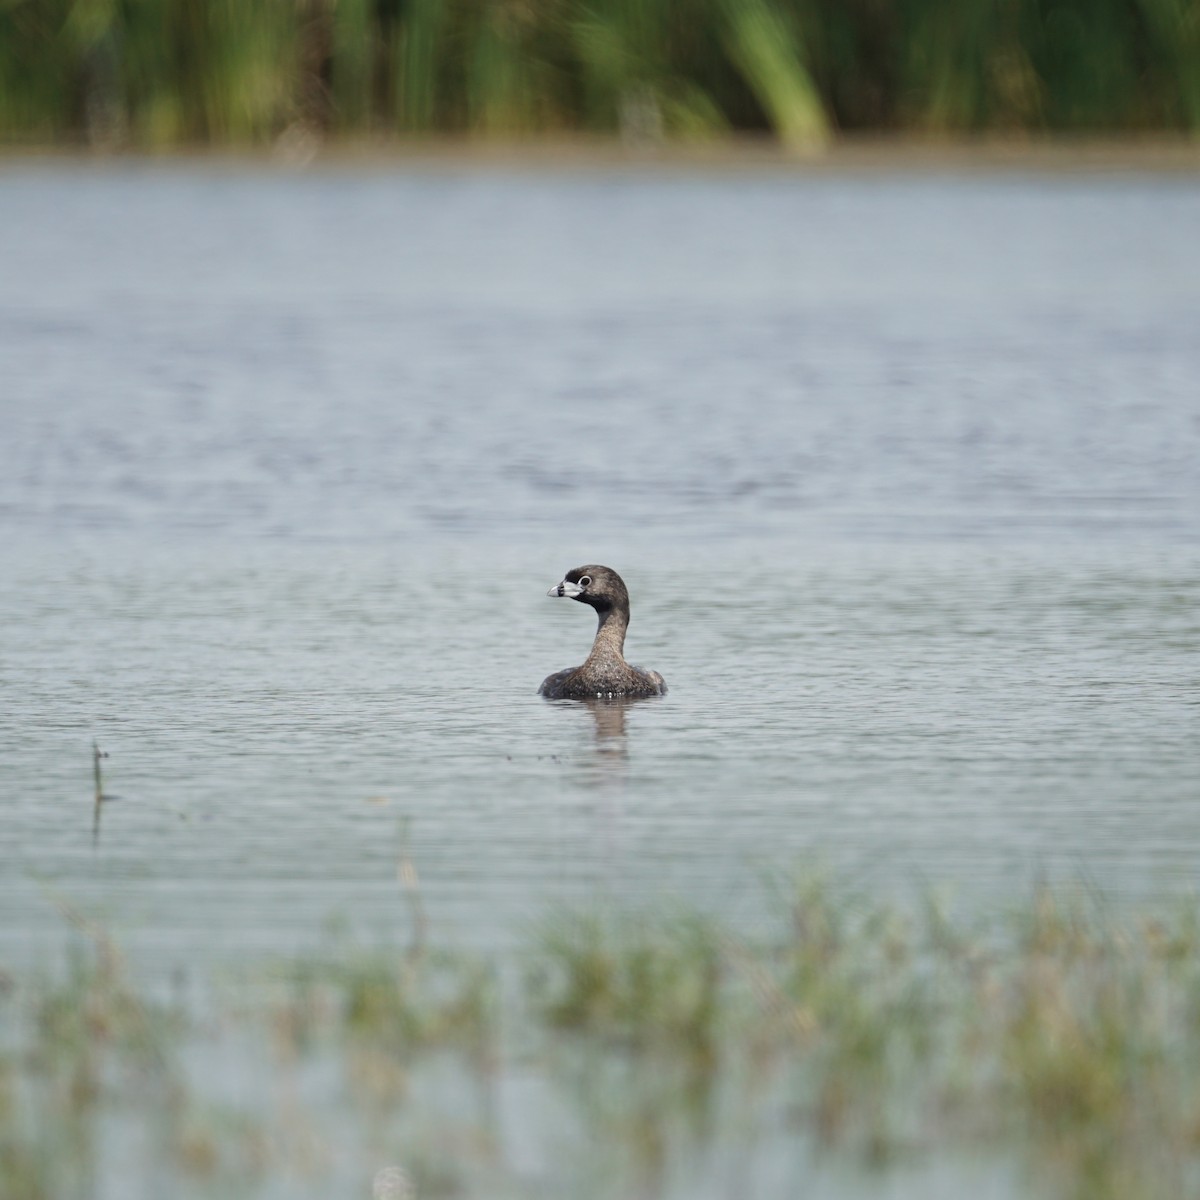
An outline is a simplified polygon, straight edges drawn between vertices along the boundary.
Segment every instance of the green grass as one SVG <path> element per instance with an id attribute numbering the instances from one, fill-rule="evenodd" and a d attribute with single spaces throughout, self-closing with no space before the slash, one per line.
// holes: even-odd
<path id="1" fill-rule="evenodd" d="M 144 1130 L 138 1152 L 179 1195 L 254 1195 L 287 1175 L 296 1195 L 338 1193 L 348 1169 L 368 1195 L 372 1170 L 401 1163 L 423 1194 L 517 1196 L 527 1184 L 504 1152 L 506 1127 L 554 1114 L 543 1170 L 558 1195 L 663 1195 L 732 1137 L 814 1147 L 862 1170 L 903 1170 L 944 1159 L 1015 1168 L 1019 1193 L 1082 1200 L 1164 1200 L 1189 1194 L 1200 1171 L 1200 908 L 1195 903 L 1137 918 L 1111 912 L 1098 900 L 1041 894 L 989 920 L 957 918 L 941 903 L 906 909 L 846 898 L 810 875 L 777 891 L 762 927 L 747 933 L 695 912 L 673 910 L 559 914 L 539 927 L 526 950 L 498 961 L 432 949 L 353 949 L 192 980 L 185 999 L 136 982 L 107 935 L 73 916 L 86 938 L 52 977 L 8 973 L 0 997 L 0 1198 L 88 1196 L 113 1131 Z M 504 1079 L 533 1080 L 545 1103 L 508 1114 L 495 1095 Z M 221 1085 L 226 1076 L 243 1080 L 233 1097 Z"/>
<path id="2" fill-rule="evenodd" d="M 771 133 L 786 145 L 803 149 L 822 145 L 836 130 L 1099 132 L 1194 131 L 1200 128 L 1200 10 L 1192 0 L 963 0 L 892 0 L 884 5 L 827 0 L 612 0 L 308 0 L 304 3 L 225 0 L 0 0 L 0 140 L 21 143 L 87 142 L 112 146 L 249 145 L 269 143 L 291 128 L 342 138 L 459 133 L 502 138 L 601 131 L 638 141 L 719 136 L 728 130 Z"/>

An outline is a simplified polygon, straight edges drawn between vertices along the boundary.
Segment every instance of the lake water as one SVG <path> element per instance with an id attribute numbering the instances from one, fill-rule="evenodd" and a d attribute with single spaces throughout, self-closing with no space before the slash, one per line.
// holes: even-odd
<path id="1" fill-rule="evenodd" d="M 135 957 L 152 965 L 305 948 L 332 919 L 367 941 L 408 929 L 396 858 L 406 837 L 434 939 L 484 948 L 511 943 L 554 905 L 667 896 L 752 920 L 764 875 L 815 861 L 853 888 L 902 894 L 944 884 L 972 905 L 1009 904 L 1049 878 L 1136 900 L 1193 889 L 1200 861 L 1200 182 L 1196 177 L 520 171 L 401 167 L 283 171 L 244 166 L 8 163 L 0 171 L 0 571 L 1 962 L 41 957 L 64 939 L 63 901 L 100 916 Z M 547 703 L 534 694 L 544 674 L 582 660 L 594 631 L 591 611 L 544 595 L 568 568 L 595 561 L 619 569 L 633 594 L 629 658 L 663 672 L 670 694 L 626 709 Z M 93 839 L 91 740 L 106 750 L 103 824 Z"/>

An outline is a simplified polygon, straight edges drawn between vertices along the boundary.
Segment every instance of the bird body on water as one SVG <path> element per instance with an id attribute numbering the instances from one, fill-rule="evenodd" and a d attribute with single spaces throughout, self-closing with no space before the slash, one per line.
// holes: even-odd
<path id="1" fill-rule="evenodd" d="M 598 612 L 598 626 L 591 652 L 582 665 L 557 672 L 547 677 L 539 687 L 539 694 L 551 699 L 587 699 L 615 697 L 643 697 L 663 694 L 668 690 L 661 674 L 627 664 L 623 654 L 624 641 L 630 618 L 628 593 L 622 578 L 610 568 L 598 564 L 569 570 L 563 580 L 549 590 L 548 595 L 569 598 L 588 605 Z"/>

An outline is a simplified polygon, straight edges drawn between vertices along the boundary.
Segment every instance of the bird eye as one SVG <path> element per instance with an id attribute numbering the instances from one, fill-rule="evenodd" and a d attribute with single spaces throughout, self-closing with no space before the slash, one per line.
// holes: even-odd
<path id="1" fill-rule="evenodd" d="M 582 576 L 578 582 L 580 587 L 585 588 L 590 585 L 592 579 L 588 576 Z"/>

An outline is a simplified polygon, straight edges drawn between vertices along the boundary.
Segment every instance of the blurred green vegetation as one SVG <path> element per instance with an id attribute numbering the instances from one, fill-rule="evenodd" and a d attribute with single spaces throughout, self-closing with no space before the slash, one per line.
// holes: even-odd
<path id="1" fill-rule="evenodd" d="M 317 138 L 470 133 L 488 136 L 617 132 L 632 140 L 711 137 L 729 131 L 770 132 L 789 145 L 819 145 L 835 131 L 979 132 L 1048 131 L 1111 133 L 1200 130 L 1200 3 L 1193 0 L 774 0 L 372 0 L 0 0 L 0 138 L 7 142 L 156 146 L 257 144 L 294 130 Z"/>
<path id="2" fill-rule="evenodd" d="M 742 1172 L 749 1191 L 755 1157 L 797 1152 L 796 1163 L 836 1157 L 842 1166 L 889 1172 L 977 1162 L 1005 1193 L 1059 1200 L 1172 1200 L 1195 1195 L 1200 1163 L 1200 903 L 1193 899 L 1140 916 L 1111 910 L 1101 896 L 1037 892 L 1001 915 L 960 916 L 938 895 L 906 906 L 843 893 L 809 870 L 774 884 L 762 919 L 743 931 L 712 915 L 667 905 L 556 911 L 539 924 L 527 946 L 486 959 L 446 948 L 347 945 L 340 937 L 314 956 L 230 967 L 184 963 L 166 980 L 143 979 L 129 969 L 110 933 L 63 903 L 62 910 L 85 937 L 59 970 L 0 970 L 0 1200 L 109 1196 L 114 1161 L 171 1197 L 365 1194 L 379 1164 L 400 1163 L 413 1188 L 389 1196 L 528 1197 L 530 1176 L 505 1151 L 545 1132 L 539 1194 L 586 1198 L 725 1194 Z M 347 1161 L 366 1178 L 353 1190 L 338 1173 Z M 698 1163 L 725 1161 L 725 1173 L 688 1175 Z"/>

